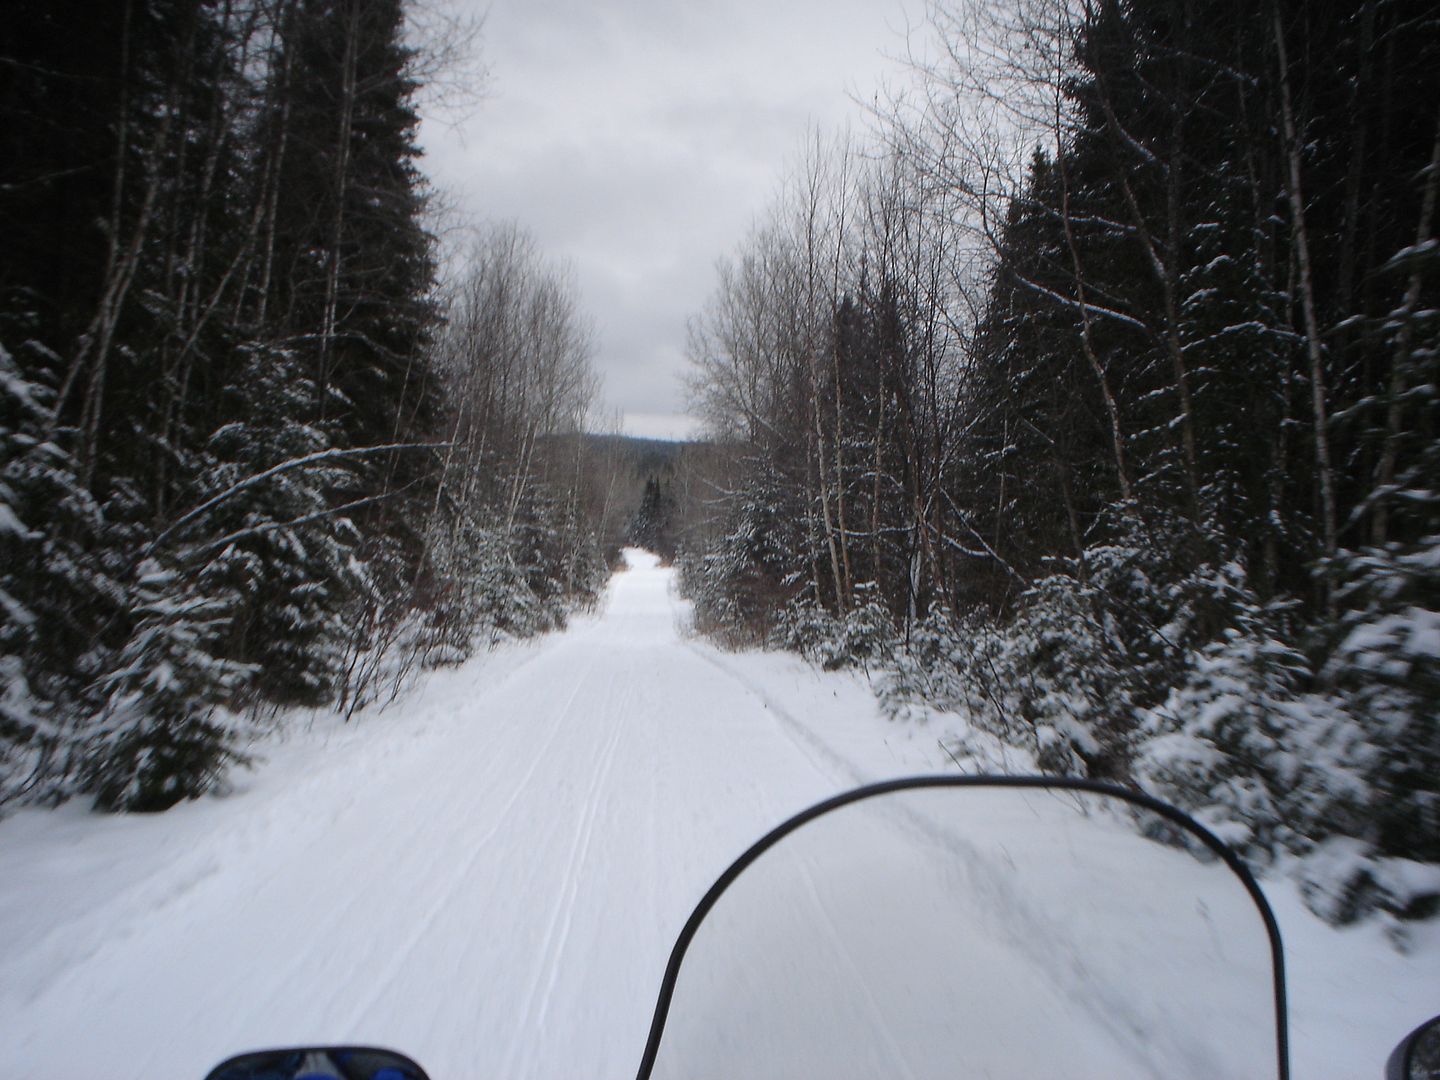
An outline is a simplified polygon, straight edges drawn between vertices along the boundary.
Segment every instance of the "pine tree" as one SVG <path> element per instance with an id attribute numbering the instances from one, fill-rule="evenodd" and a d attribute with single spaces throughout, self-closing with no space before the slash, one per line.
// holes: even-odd
<path id="1" fill-rule="evenodd" d="M 675 522 L 676 503 L 668 480 L 652 474 L 647 477 L 641 502 L 630 524 L 628 540 L 631 544 L 654 552 L 666 560 L 673 559 L 676 553 Z"/>

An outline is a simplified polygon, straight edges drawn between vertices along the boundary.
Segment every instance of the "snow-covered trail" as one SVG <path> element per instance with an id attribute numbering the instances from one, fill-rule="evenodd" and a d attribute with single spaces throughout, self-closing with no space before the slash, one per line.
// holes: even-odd
<path id="1" fill-rule="evenodd" d="M 851 783 L 841 761 L 768 706 L 718 652 L 681 636 L 669 573 L 632 554 L 636 567 L 615 577 L 603 612 L 541 642 L 431 678 L 416 698 L 362 725 L 282 748 L 247 789 L 228 799 L 204 800 L 157 817 L 101 820 L 77 810 L 22 814 L 5 825 L 6 884 L 0 888 L 0 926 L 24 928 L 0 953 L 0 1074 L 55 1077 L 198 1076 L 223 1053 L 288 1042 L 361 1040 L 408 1049 L 437 1076 L 551 1077 L 633 1075 L 669 946 L 704 887 L 756 836 L 792 812 Z"/>
<path id="2" fill-rule="evenodd" d="M 97 817 L 78 806 L 18 813 L 0 824 L 0 1078 L 199 1077 L 223 1055 L 268 1044 L 361 1041 L 403 1049 L 444 1078 L 633 1077 L 669 947 L 697 899 L 731 860 L 771 826 L 810 803 L 863 781 L 952 768 L 930 727 L 884 723 L 862 678 L 819 674 L 789 655 L 723 653 L 682 633 L 683 607 L 652 557 L 632 552 L 632 569 L 613 578 L 603 609 L 556 634 L 434 674 L 392 709 L 345 726 L 327 715 L 259 751 L 268 758 L 227 797 L 199 800 L 157 816 Z M 1431 939 L 1413 957 L 1396 957 L 1371 929 L 1340 935 L 1308 918 L 1283 888 L 1276 897 L 1291 953 L 1297 1076 L 1377 1076 L 1388 1039 L 1410 1027 L 1440 991 Z"/>

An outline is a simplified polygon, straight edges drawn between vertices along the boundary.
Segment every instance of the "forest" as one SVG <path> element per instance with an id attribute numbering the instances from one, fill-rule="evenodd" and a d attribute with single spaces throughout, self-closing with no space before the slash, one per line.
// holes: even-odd
<path id="1" fill-rule="evenodd" d="M 488 641 L 552 628 L 598 595 L 641 495 L 631 447 L 584 438 L 581 428 L 598 390 L 590 330 L 570 278 L 518 225 L 468 226 L 449 238 L 443 274 L 430 189 L 418 166 L 416 98 L 440 61 L 412 41 L 401 0 L 142 0 L 100 5 L 64 0 L 11 10 L 0 33 L 0 601 L 0 806 L 87 797 L 100 809 L 156 810 L 214 788 L 286 706 L 356 709 L 392 696 L 414 671 L 460 660 Z"/>
<path id="2" fill-rule="evenodd" d="M 17 8 L 0 32 L 0 807 L 84 798 L 101 810 L 158 810 L 219 787 L 253 742 L 296 707 L 355 712 L 394 697 L 418 671 L 461 661 L 488 643 L 556 628 L 597 599 L 626 541 L 674 558 L 699 631 L 731 646 L 793 649 L 826 668 L 860 668 L 896 723 L 959 713 L 976 735 L 944 748 L 962 768 L 996 768 L 996 741 L 1028 768 L 1137 786 L 1188 809 L 1258 864 L 1284 864 L 1327 919 L 1429 914 L 1435 895 L 1414 888 L 1416 864 L 1440 862 L 1440 108 L 1440 14 L 1399 0 L 1238 3 L 1228 0 L 936 0 L 892 92 L 869 103 L 864 134 L 807 139 L 776 202 L 718 269 L 715 293 L 689 325 L 689 394 L 706 439 L 683 447 L 599 435 L 594 335 L 571 276 L 519 224 L 446 224 L 420 166 L 418 99 L 443 77 L 444 46 L 420 43 L 403 0 L 60 0 Z"/>
<path id="3" fill-rule="evenodd" d="M 683 507 L 679 560 L 700 628 L 730 643 L 794 648 L 827 667 L 863 667 L 895 719 L 955 711 L 1044 771 L 1133 784 L 1188 809 L 1254 861 L 1292 867 L 1314 909 L 1339 922 L 1379 909 L 1404 918 L 1434 910 L 1408 883 L 1416 863 L 1440 861 L 1440 252 L 1435 232 L 1440 161 L 1440 15 L 1432 6 L 1377 0 L 1344 3 L 1018 0 L 931 5 L 931 37 L 910 49 L 908 82 L 872 105 L 866 135 L 809 139 L 769 213 L 720 265 L 718 288 L 690 327 L 691 396 L 713 440 L 684 464 L 697 496 Z M 954 745 L 956 762 L 990 766 L 975 747 Z"/>

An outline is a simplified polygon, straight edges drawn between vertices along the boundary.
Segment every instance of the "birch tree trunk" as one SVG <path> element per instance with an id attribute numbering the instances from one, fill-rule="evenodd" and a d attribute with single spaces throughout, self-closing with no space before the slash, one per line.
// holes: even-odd
<path id="1" fill-rule="evenodd" d="M 1316 466 L 1320 492 L 1320 511 L 1322 531 L 1322 554 L 1328 558 L 1337 551 L 1338 520 L 1330 442 L 1324 357 L 1316 305 L 1303 193 L 1300 147 L 1295 121 L 1287 52 L 1279 9 L 1275 5 L 1272 9 L 1272 26 L 1277 53 L 1286 171 L 1286 193 L 1291 211 L 1291 231 L 1297 260 L 1306 352 L 1309 363 Z M 1325 589 L 1327 605 L 1333 603 L 1328 580 Z"/>

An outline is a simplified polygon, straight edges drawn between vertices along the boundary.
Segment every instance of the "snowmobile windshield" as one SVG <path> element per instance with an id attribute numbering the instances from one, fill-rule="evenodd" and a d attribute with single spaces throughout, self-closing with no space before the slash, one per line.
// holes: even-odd
<path id="1" fill-rule="evenodd" d="M 673 952 L 640 1074 L 641 1079 L 857 1077 L 1249 1078 L 1286 1076 L 1283 979 L 1276 924 L 1252 878 L 1216 839 L 1181 814 L 1141 797 L 1083 782 L 933 778 L 861 789 L 801 814 L 754 845 L 706 895 Z"/>

